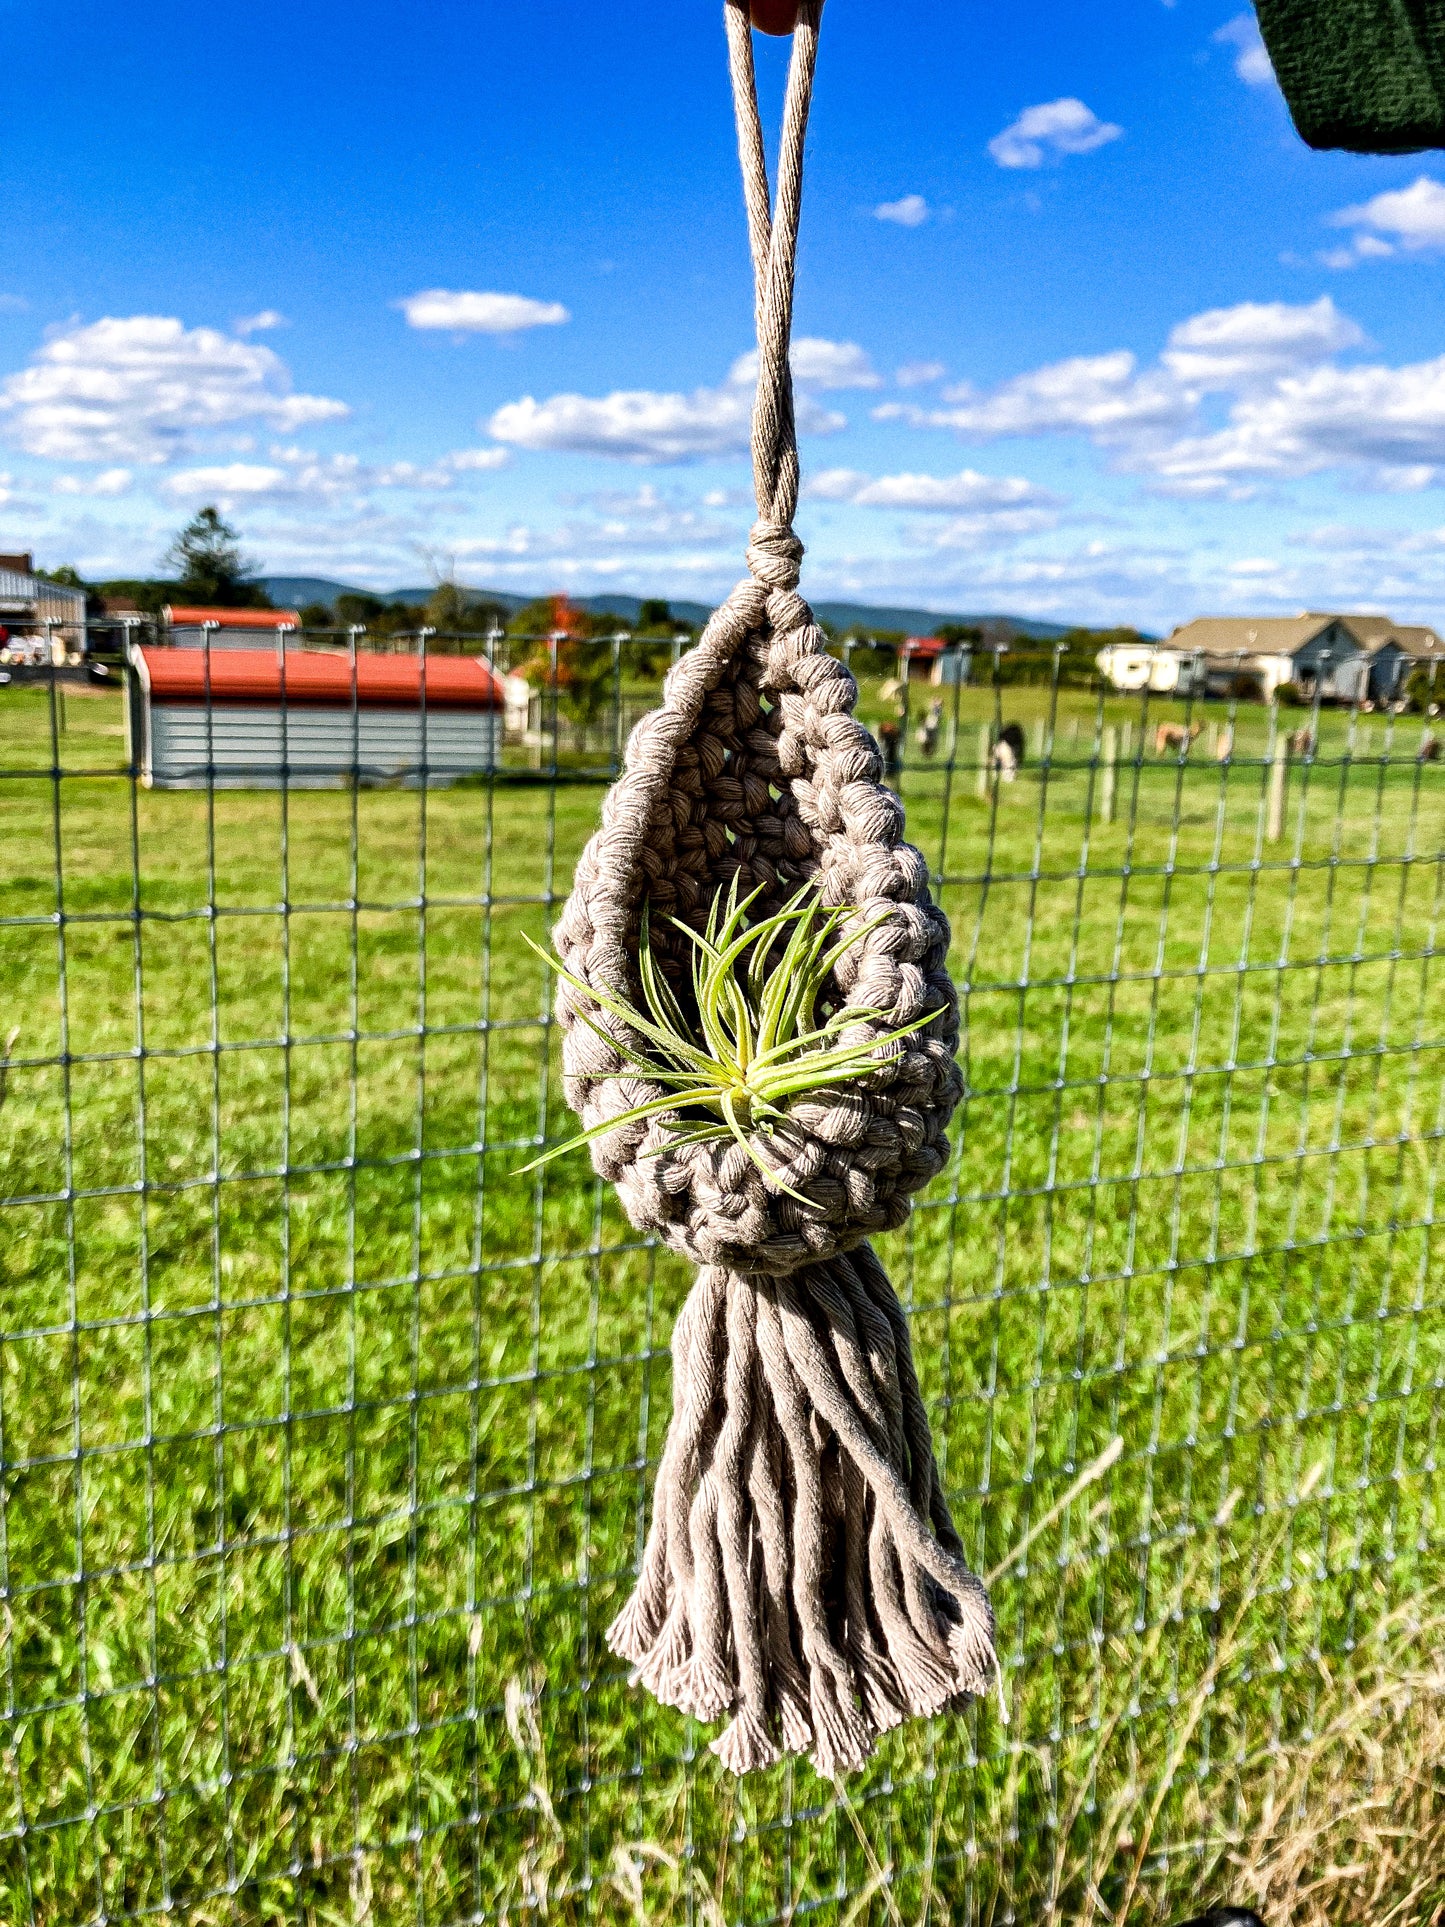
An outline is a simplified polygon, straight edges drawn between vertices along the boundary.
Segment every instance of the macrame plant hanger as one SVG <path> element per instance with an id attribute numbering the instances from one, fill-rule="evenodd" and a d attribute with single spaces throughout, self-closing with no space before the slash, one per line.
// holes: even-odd
<path id="1" fill-rule="evenodd" d="M 594 1167 L 615 1185 L 631 1220 L 701 1267 L 672 1335 L 673 1404 L 637 1586 L 607 1637 L 659 1700 L 707 1722 L 729 1717 L 712 1750 L 738 1775 L 802 1752 L 829 1778 L 861 1767 L 881 1732 L 984 1692 L 994 1668 L 993 1618 L 983 1586 L 967 1567 L 941 1486 L 901 1305 L 867 1238 L 898 1227 L 948 1155 L 946 1127 L 960 1095 L 958 998 L 947 972 L 948 922 L 931 898 L 923 856 L 903 840 L 902 804 L 881 785 L 878 747 L 852 714 L 858 691 L 796 591 L 803 548 L 791 529 L 799 485 L 789 347 L 804 148 L 821 0 L 799 6 L 783 115 L 775 209 L 771 210 L 746 0 L 726 0 L 725 13 L 755 285 L 759 369 L 751 445 L 758 510 L 742 580 L 666 678 L 661 706 L 638 722 L 554 935 L 561 961 L 579 983 L 635 1004 L 641 923 L 646 912 L 654 962 L 685 997 L 690 946 L 671 919 L 702 930 L 719 889 L 759 890 L 758 915 L 778 910 L 808 881 L 864 935 L 836 966 L 836 1000 L 865 1013 L 851 1034 L 883 1036 L 932 1012 L 924 1026 L 880 1047 L 877 1073 L 800 1099 L 758 1147 L 777 1182 L 735 1141 L 687 1142 L 687 1120 L 674 1112 L 619 1124 L 592 1140 Z M 636 1063 L 648 1046 L 615 1013 L 562 980 L 558 992 L 567 1098 L 590 1130 L 664 1093 Z"/>

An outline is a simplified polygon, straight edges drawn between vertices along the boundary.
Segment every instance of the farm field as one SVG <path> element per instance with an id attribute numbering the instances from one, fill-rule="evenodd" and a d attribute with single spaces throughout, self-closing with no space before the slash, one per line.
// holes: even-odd
<path id="1" fill-rule="evenodd" d="M 601 1636 L 628 1591 L 670 1400 L 667 1342 L 688 1270 L 638 1238 L 582 1157 L 516 1176 L 542 1142 L 569 1133 L 544 974 L 520 938 L 544 939 L 602 798 L 599 760 L 450 791 L 144 792 L 128 779 L 118 696 L 71 697 L 62 734 L 45 691 L 0 690 L 0 1041 L 16 1030 L 0 1116 L 0 1918 L 55 1926 L 160 1913 L 189 1924 L 511 1919 L 852 1919 L 979 1921 L 1158 1906 L 1215 1890 L 1264 1797 L 1355 1675 L 1416 1664 L 1445 1582 L 1440 1459 L 1445 1313 L 1434 1226 L 1445 1102 L 1441 932 L 1445 767 L 1416 762 L 1421 720 L 1324 713 L 1314 754 L 1290 766 L 1280 839 L 1269 841 L 1269 715 L 1241 708 L 1230 761 L 1153 756 L 1152 729 L 1183 707 L 1028 687 L 948 691 L 939 753 L 907 757 L 900 790 L 953 925 L 967 1083 L 952 1162 L 881 1252 L 906 1305 L 956 1519 L 999 1612 L 1003 1700 L 894 1735 L 844 1795 L 800 1765 L 734 1787 L 690 1725 L 633 1689 Z M 999 716 L 1025 724 L 1031 753 L 1016 783 L 977 783 L 978 729 Z M 1101 820 L 1101 731 L 1129 726 L 1110 822 Z"/>

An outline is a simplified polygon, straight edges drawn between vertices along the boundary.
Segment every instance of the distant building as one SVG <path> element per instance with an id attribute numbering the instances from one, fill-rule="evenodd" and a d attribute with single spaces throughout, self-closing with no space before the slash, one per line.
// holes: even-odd
<path id="1" fill-rule="evenodd" d="M 946 646 L 942 638 L 931 636 L 907 636 L 899 648 L 899 673 L 908 680 L 925 680 L 930 678 L 935 665 L 943 656 Z"/>
<path id="2" fill-rule="evenodd" d="M 481 658 L 360 655 L 321 651 L 229 648 L 206 654 L 194 648 L 139 645 L 131 650 L 126 712 L 132 757 L 146 787 L 205 788 L 339 787 L 353 780 L 364 784 L 441 785 L 495 768 L 501 741 L 504 694 L 501 680 Z"/>
<path id="3" fill-rule="evenodd" d="M 1445 660 L 1445 643 L 1431 628 L 1397 624 L 1385 616 L 1313 611 L 1287 618 L 1204 617 L 1180 626 L 1167 639 L 1167 648 L 1197 653 L 1204 661 L 1209 694 L 1253 696 L 1269 702 L 1283 685 L 1293 684 L 1304 698 L 1347 703 L 1396 701 L 1412 672 L 1422 664 Z"/>
<path id="4" fill-rule="evenodd" d="M 1307 614 L 1291 618 L 1260 618 L 1202 617 L 1176 628 L 1166 640 L 1169 647 L 1193 652 L 1204 661 L 1208 693 L 1224 696 L 1236 695 L 1272 701 L 1280 687 L 1292 683 L 1305 695 L 1340 701 L 1358 701 L 1365 669 L 1365 655 L 1357 637 L 1340 616 Z"/>
<path id="5" fill-rule="evenodd" d="M 1445 664 L 1445 641 L 1432 629 L 1423 625 L 1395 624 L 1389 617 L 1348 615 L 1338 618 L 1358 642 L 1368 661 L 1363 697 L 1380 704 L 1396 700 L 1415 669 L 1433 663 Z M 1445 691 L 1445 668 L 1437 672 L 1441 687 Z"/>
<path id="6" fill-rule="evenodd" d="M 930 682 L 937 687 L 949 687 L 960 684 L 965 685 L 970 681 L 972 661 L 972 651 L 967 645 L 949 645 L 935 658 L 930 673 Z"/>
<path id="7" fill-rule="evenodd" d="M 532 684 L 521 674 L 512 671 L 501 678 L 503 692 L 505 727 L 509 733 L 524 734 L 530 726 L 532 710 L 536 695 Z"/>
<path id="8" fill-rule="evenodd" d="M 280 631 L 296 631 L 296 643 L 288 646 L 299 646 L 301 619 L 299 611 L 173 606 L 167 605 L 162 612 L 166 641 L 175 648 L 204 649 L 208 638 L 211 649 L 252 649 L 276 646 Z"/>
<path id="9" fill-rule="evenodd" d="M 36 574 L 31 553 L 0 553 L 0 651 L 6 659 L 47 660 L 58 665 L 85 652 L 86 592 L 56 584 Z"/>
<path id="10" fill-rule="evenodd" d="M 1117 690 L 1130 693 L 1147 692 L 1185 697 L 1201 692 L 1206 681 L 1202 659 L 1194 652 L 1164 644 L 1141 642 L 1134 644 L 1111 644 L 1100 650 L 1095 659 L 1099 671 Z"/>

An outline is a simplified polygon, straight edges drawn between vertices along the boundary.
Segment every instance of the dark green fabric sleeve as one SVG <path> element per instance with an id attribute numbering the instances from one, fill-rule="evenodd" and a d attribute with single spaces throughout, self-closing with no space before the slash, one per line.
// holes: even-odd
<path id="1" fill-rule="evenodd" d="M 1445 0 L 1255 0 L 1259 24 L 1275 72 L 1300 135 L 1310 146 L 1370 153 L 1406 152 L 1445 145 Z"/>

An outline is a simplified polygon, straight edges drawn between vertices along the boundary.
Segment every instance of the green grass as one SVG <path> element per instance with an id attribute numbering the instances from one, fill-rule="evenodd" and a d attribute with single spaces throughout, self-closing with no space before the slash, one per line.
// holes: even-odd
<path id="1" fill-rule="evenodd" d="M 133 791 L 114 696 L 70 699 L 55 782 L 43 692 L 0 693 L 0 769 L 0 835 L 0 1039 L 20 1026 L 0 1127 L 0 1919 L 59 1926 L 168 1908 L 177 1921 L 259 1923 L 694 1916 L 999 1920 L 1082 1904 L 1088 1843 L 1105 1900 L 1125 1892 L 1137 1841 L 1105 1826 L 1118 1788 L 1161 1789 L 1140 1879 L 1165 1911 L 1218 1879 L 1212 1838 L 1245 1828 L 1261 1758 L 1307 1733 L 1324 1684 L 1390 1611 L 1442 1582 L 1439 1458 L 1445 1319 L 1432 1243 L 1442 1114 L 1439 924 L 1445 771 L 1413 762 L 1420 724 L 1326 715 L 1316 762 L 1291 770 L 1284 839 L 1264 842 L 1266 716 L 1242 711 L 1231 766 L 1142 755 L 1139 705 L 1061 697 L 1051 764 L 980 800 L 971 767 L 910 763 L 902 791 L 954 926 L 969 1076 L 955 1159 L 882 1254 L 911 1308 L 919 1365 L 961 1531 L 981 1571 L 1048 1522 L 994 1585 L 1011 1725 L 991 1706 L 894 1735 L 843 1801 L 800 1766 L 733 1788 L 690 1727 L 631 1688 L 600 1636 L 626 1592 L 669 1402 L 666 1343 L 688 1269 L 638 1240 L 581 1155 L 516 1177 L 543 1143 L 569 1134 L 544 970 L 521 938 L 542 942 L 601 799 L 595 783 L 277 796 Z M 1132 722 L 1113 823 L 1097 822 L 1097 727 Z M 959 758 L 969 762 L 992 696 L 960 695 Z M 1053 1505 L 1117 1435 L 1122 1456 L 1053 1520 Z M 1004 691 L 1004 716 L 1043 718 L 1047 691 Z M 1203 1681 L 1211 1688 L 1176 1760 L 1171 1747 Z"/>

